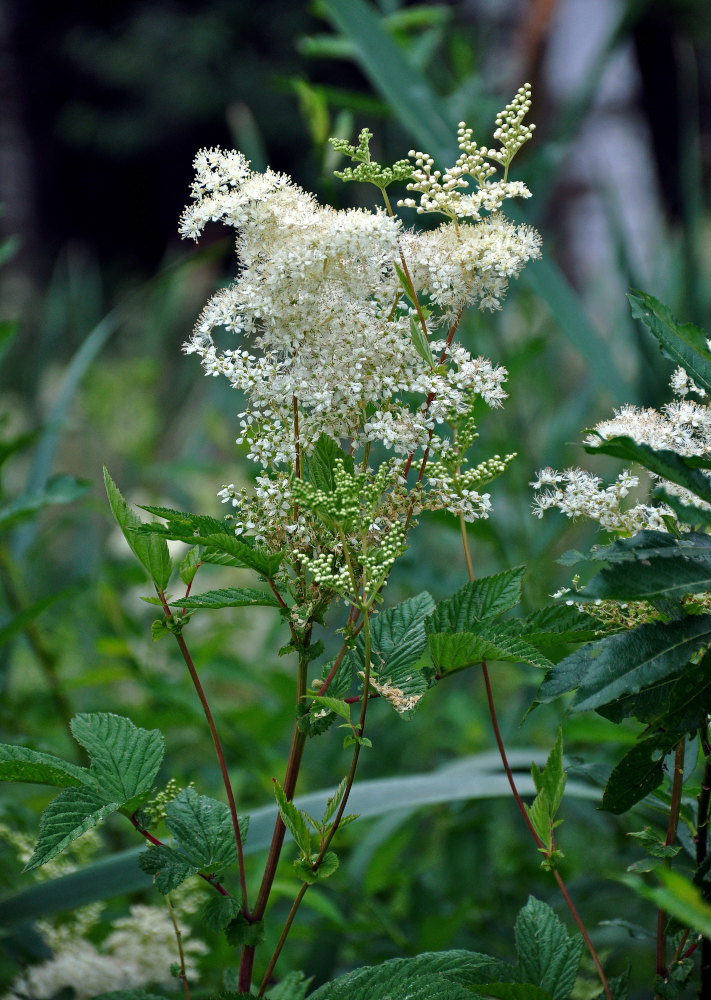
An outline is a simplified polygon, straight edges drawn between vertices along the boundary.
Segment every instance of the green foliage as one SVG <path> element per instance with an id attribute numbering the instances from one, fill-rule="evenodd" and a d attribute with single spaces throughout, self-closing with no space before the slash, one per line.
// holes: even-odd
<path id="1" fill-rule="evenodd" d="M 106 469 L 104 469 L 104 479 L 109 502 L 114 516 L 136 558 L 140 561 L 160 592 L 166 587 L 172 571 L 172 567 L 166 540 L 153 537 L 143 537 L 135 530 L 142 524 L 141 520 L 129 507 Z"/>
<path id="2" fill-rule="evenodd" d="M 212 517 L 183 512 L 159 506 L 142 506 L 144 510 L 167 521 L 167 525 L 153 524 L 142 524 L 138 534 L 156 535 L 164 540 L 182 541 L 190 545 L 200 545 L 205 550 L 200 554 L 203 562 L 214 562 L 239 568 L 250 568 L 268 578 L 275 574 L 282 560 L 282 554 L 270 552 L 257 545 L 250 537 L 237 538 L 228 521 L 220 521 Z"/>
<path id="3" fill-rule="evenodd" d="M 563 747 L 562 730 L 559 730 L 555 744 L 550 753 L 542 772 L 534 762 L 531 769 L 536 792 L 535 798 L 531 806 L 525 805 L 526 814 L 543 846 L 538 849 L 545 855 L 542 866 L 548 870 L 555 867 L 555 863 L 562 854 L 555 848 L 554 835 L 555 818 L 561 803 L 566 781 L 566 774 L 562 765 Z"/>
<path id="4" fill-rule="evenodd" d="M 708 347 L 706 333 L 691 323 L 681 324 L 675 318 L 669 308 L 651 295 L 633 289 L 627 296 L 634 319 L 639 319 L 657 339 L 664 354 L 683 367 L 696 383 L 708 393 L 711 392 L 711 352 Z"/>
<path id="5" fill-rule="evenodd" d="M 580 935 L 571 938 L 551 909 L 533 896 L 518 915 L 515 929 L 518 964 L 513 966 L 484 954 L 462 951 L 423 954 L 413 958 L 391 960 L 379 966 L 359 969 L 321 987 L 312 994 L 309 1000 L 417 1000 L 463 1000 L 468 997 L 495 997 L 504 1000 L 567 1000 L 575 983 L 583 944 Z"/>
<path id="6" fill-rule="evenodd" d="M 199 594 L 194 594 L 189 597 L 176 599 L 170 603 L 176 606 L 194 609 L 218 609 L 228 607 L 241 607 L 260 606 L 281 607 L 272 594 L 252 588 L 221 588 L 223 589 L 209 591 Z"/>
<path id="7" fill-rule="evenodd" d="M 425 622 L 436 606 L 430 594 L 425 591 L 381 612 L 372 619 L 370 640 L 371 680 L 375 687 L 400 715 L 408 716 L 427 690 L 428 684 L 424 674 L 416 665 L 422 657 L 426 647 Z M 362 631 L 350 656 L 358 674 L 364 670 L 365 643 Z"/>
<path id="8" fill-rule="evenodd" d="M 336 488 L 335 473 L 337 466 L 337 458 L 342 461 L 345 469 L 350 475 L 354 475 L 354 464 L 352 456 L 345 454 L 339 444 L 327 435 L 321 434 L 313 450 L 309 455 L 305 463 L 307 480 L 317 489 L 327 493 L 333 492 Z"/>

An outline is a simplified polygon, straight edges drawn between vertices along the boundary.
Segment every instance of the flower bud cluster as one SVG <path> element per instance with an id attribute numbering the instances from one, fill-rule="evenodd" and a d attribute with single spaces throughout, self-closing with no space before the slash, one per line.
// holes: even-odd
<path id="1" fill-rule="evenodd" d="M 522 123 L 531 106 L 531 89 L 529 84 L 525 84 L 510 103 L 497 115 L 494 136 L 502 145 L 499 149 L 478 146 L 473 137 L 473 130 L 461 121 L 458 128 L 458 142 L 461 153 L 453 166 L 444 171 L 434 170 L 434 159 L 430 154 L 410 149 L 409 155 L 414 161 L 412 179 L 406 189 L 420 194 L 419 203 L 413 198 L 404 198 L 397 205 L 416 208 L 418 214 L 429 213 L 443 214 L 454 222 L 466 218 L 479 220 L 483 211 L 496 212 L 508 197 L 530 197 L 530 190 L 521 182 L 508 182 L 508 168 L 515 155 L 531 137 L 535 126 Z M 490 180 L 497 170 L 491 159 L 504 167 L 504 179 L 495 181 Z M 467 177 L 471 177 L 478 189 L 470 192 Z"/>

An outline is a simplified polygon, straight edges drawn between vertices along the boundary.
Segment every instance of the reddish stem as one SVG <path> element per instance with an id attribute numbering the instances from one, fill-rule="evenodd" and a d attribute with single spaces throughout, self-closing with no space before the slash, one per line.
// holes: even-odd
<path id="1" fill-rule="evenodd" d="M 246 873 L 242 840 L 234 796 L 221 744 L 214 719 L 206 696 L 190 653 L 182 635 L 176 634 L 176 639 L 191 677 L 195 689 L 202 706 L 211 734 L 228 801 L 237 851 L 242 899 L 241 911 L 246 920 L 251 921 L 251 915 L 249 911 L 246 880 Z M 167 618 L 172 616 L 163 592 L 158 592 Z"/>

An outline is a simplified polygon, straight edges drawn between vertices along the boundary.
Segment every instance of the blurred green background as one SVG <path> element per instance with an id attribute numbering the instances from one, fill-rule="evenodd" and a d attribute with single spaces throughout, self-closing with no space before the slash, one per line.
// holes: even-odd
<path id="1" fill-rule="evenodd" d="M 169 751 L 165 774 L 219 796 L 219 781 L 203 719 L 175 647 L 151 642 L 145 580 L 111 521 L 100 475 L 104 463 L 129 500 L 220 515 L 216 491 L 226 482 L 247 482 L 255 472 L 234 444 L 240 399 L 179 351 L 208 295 L 233 272 L 230 240 L 215 226 L 196 250 L 177 239 L 177 219 L 188 197 L 194 153 L 203 145 L 241 148 L 258 170 L 270 164 L 334 205 L 368 204 L 369 192 L 335 182 L 328 135 L 354 136 L 367 124 L 379 161 L 399 159 L 413 146 L 449 158 L 462 118 L 485 140 L 497 111 L 526 79 L 533 83 L 536 134 L 515 168 L 535 195 L 518 213 L 544 235 L 544 259 L 529 266 L 498 315 L 470 314 L 462 328 L 465 344 L 510 371 L 505 409 L 481 417 L 482 456 L 517 451 L 519 460 L 493 488 L 494 515 L 471 529 L 478 574 L 528 563 L 527 611 L 570 578 L 554 557 L 595 537 L 588 526 L 554 516 L 532 519 L 529 483 L 542 465 L 585 464 L 579 434 L 624 401 L 656 406 L 667 400 L 670 365 L 629 319 L 623 291 L 633 284 L 667 302 L 680 317 L 711 329 L 709 178 L 711 171 L 711 16 L 707 0 L 483 0 L 425 5 L 386 0 L 136 2 L 111 5 L 13 3 L 0 2 L 0 182 L 2 257 L 0 272 L 0 740 L 76 756 L 65 722 L 76 711 L 116 711 L 166 733 Z M 321 981 L 352 966 L 430 949 L 467 947 L 510 957 L 513 919 L 531 891 L 563 910 L 502 784 L 501 796 L 386 813 L 348 828 L 342 871 L 306 906 L 279 968 L 302 968 Z M 289 744 L 294 665 L 276 653 L 283 640 L 270 615 L 237 610 L 195 620 L 191 644 L 220 721 L 241 809 L 266 805 Z M 586 798 L 571 796 L 564 811 L 565 876 L 614 974 L 630 963 L 637 996 L 648 995 L 652 964 L 648 942 L 602 921 L 621 914 L 653 931 L 654 914 L 608 877 L 638 856 L 624 836 L 654 816 L 608 817 Z M 480 679 L 473 671 L 431 694 L 428 707 L 407 724 L 374 709 L 363 778 L 421 774 L 493 747 Z M 439 599 L 465 582 L 457 524 L 425 515 L 387 591 L 391 602 L 426 588 Z M 0 944 L 0 989 L 13 980 L 19 961 L 43 954 L 30 920 L 51 905 L 45 892 L 23 907 L 13 894 L 28 889 L 12 848 L 0 838 Z M 539 710 L 519 726 L 540 677 L 501 663 L 493 669 L 502 725 L 510 745 L 547 753 L 563 708 Z M 602 719 L 564 720 L 567 752 L 603 766 L 613 760 L 623 735 Z M 337 730 L 308 746 L 304 790 L 328 787 L 347 766 Z M 45 790 L 4 786 L 0 800 L 0 825 L 34 834 Z M 97 858 L 135 848 L 135 835 L 116 822 L 108 827 Z M 287 908 L 296 883 L 286 862 L 274 913 Z M 217 972 L 205 964 L 204 987 L 221 985 Z M 106 921 L 127 905 L 112 894 Z M 596 460 L 601 476 L 617 470 Z"/>

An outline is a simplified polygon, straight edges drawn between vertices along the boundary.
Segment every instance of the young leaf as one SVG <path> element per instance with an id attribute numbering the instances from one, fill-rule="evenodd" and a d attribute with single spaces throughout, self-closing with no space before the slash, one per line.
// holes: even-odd
<path id="1" fill-rule="evenodd" d="M 320 435 L 313 450 L 306 458 L 306 479 L 319 489 L 328 494 L 332 493 L 335 488 L 334 472 L 336 459 L 339 458 L 343 461 L 345 470 L 350 473 L 354 474 L 354 464 L 353 457 L 344 452 L 336 441 L 324 433 Z"/>
<path id="2" fill-rule="evenodd" d="M 92 787 L 96 784 L 89 770 L 48 754 L 21 747 L 2 744 L 0 748 L 0 780 L 35 783 L 65 787 L 85 785 Z"/>
<path id="3" fill-rule="evenodd" d="M 179 566 L 179 571 L 181 579 L 186 586 L 189 586 L 192 582 L 199 566 L 201 562 L 201 551 L 200 546 L 194 545 L 188 551 Z"/>
<path id="4" fill-rule="evenodd" d="M 707 345 L 707 336 L 704 331 L 690 323 L 680 324 L 672 314 L 668 307 L 652 296 L 637 290 L 632 290 L 627 295 L 633 317 L 642 321 L 659 342 L 665 354 L 684 368 L 697 384 L 707 392 L 711 392 L 711 353 Z"/>
<path id="5" fill-rule="evenodd" d="M 106 798 L 90 788 L 84 787 L 71 787 L 63 790 L 47 807 L 40 818 L 39 835 L 33 854 L 23 871 L 35 869 L 53 858 L 84 833 L 98 824 L 103 819 L 120 808 L 121 802 L 107 802 Z"/>
<path id="6" fill-rule="evenodd" d="M 200 866 L 192 863 L 184 856 L 167 845 L 153 845 L 141 853 L 138 859 L 139 865 L 144 872 L 153 876 L 155 885 L 159 892 L 165 895 L 174 890 L 188 878 L 200 871 Z"/>
<path id="7" fill-rule="evenodd" d="M 417 352 L 429 366 L 430 368 L 434 368 L 435 364 L 429 342 L 420 322 L 418 317 L 414 315 L 410 315 L 410 334 L 411 340 Z"/>
<path id="8" fill-rule="evenodd" d="M 164 738 L 158 729 L 149 731 L 136 727 L 129 719 L 109 713 L 95 713 L 75 716 L 70 723 L 73 736 L 89 753 L 91 760 L 91 771 L 102 794 L 108 799 L 118 801 L 122 809 L 150 791 L 164 755 Z"/>
<path id="9" fill-rule="evenodd" d="M 228 607 L 238 607 L 259 606 L 280 607 L 279 603 L 272 594 L 252 588 L 221 588 L 223 589 L 209 591 L 186 598 L 178 598 L 170 603 L 175 606 L 198 609 L 218 609 Z"/>
<path id="10" fill-rule="evenodd" d="M 570 939 L 565 928 L 553 911 L 544 903 L 531 896 L 526 905 L 519 913 L 515 927 L 516 944 L 522 980 L 539 986 L 550 993 L 553 1000 L 568 1000 L 577 976 L 584 941 L 579 934 Z"/>
<path id="11" fill-rule="evenodd" d="M 534 762 L 532 766 L 532 774 L 535 785 L 538 791 L 545 790 L 548 800 L 550 811 L 550 819 L 553 820 L 560 806 L 566 782 L 566 773 L 562 767 L 563 753 L 562 730 L 559 728 L 556 741 L 548 757 L 544 770 L 540 771 Z"/>
<path id="12" fill-rule="evenodd" d="M 135 531 L 142 523 L 139 517 L 131 510 L 105 468 L 104 469 L 104 479 L 109 502 L 115 518 L 133 552 L 149 574 L 158 590 L 164 590 L 170 578 L 172 567 L 167 545 L 165 539 L 152 536 L 144 536 Z"/>
<path id="13" fill-rule="evenodd" d="M 230 810 L 226 804 L 207 796 L 200 795 L 191 787 L 183 789 L 168 805 L 166 823 L 170 831 L 178 840 L 181 850 L 189 860 L 203 869 L 218 869 L 237 862 L 237 850 Z M 246 838 L 248 823 L 247 817 L 239 817 L 239 825 L 242 842 Z"/>
<path id="14" fill-rule="evenodd" d="M 335 872 L 339 865 L 339 860 L 337 856 L 334 852 L 327 852 L 322 860 L 321 864 L 315 871 L 312 866 L 313 862 L 309 859 L 297 859 L 292 864 L 298 878 L 310 885 L 327 878 Z"/>
<path id="15" fill-rule="evenodd" d="M 339 784 L 333 795 L 328 798 L 322 820 L 323 827 L 325 827 L 336 811 L 339 806 L 347 785 L 347 777 L 344 777 Z"/>
<path id="16" fill-rule="evenodd" d="M 302 853 L 305 857 L 309 857 L 311 853 L 311 835 L 306 822 L 304 818 L 294 804 L 287 799 L 282 787 L 277 780 L 273 778 L 274 789 L 280 814 L 284 824 L 291 834 Z"/>
<path id="17" fill-rule="evenodd" d="M 305 979 L 303 973 L 298 971 L 293 971 L 286 974 L 280 981 L 280 982 L 269 990 L 268 1000 L 305 1000 L 306 994 L 312 979 Z"/>
<path id="18" fill-rule="evenodd" d="M 520 566 L 467 583 L 449 599 L 438 603 L 433 613 L 427 619 L 425 625 L 427 633 L 465 632 L 470 630 L 477 623 L 495 618 L 520 603 L 522 581 L 526 571 L 526 566 Z"/>
<path id="19" fill-rule="evenodd" d="M 350 706 L 344 701 L 337 698 L 326 696 L 315 696 L 312 700 L 312 704 L 335 714 L 343 718 L 349 722 L 351 717 L 350 710 Z"/>

